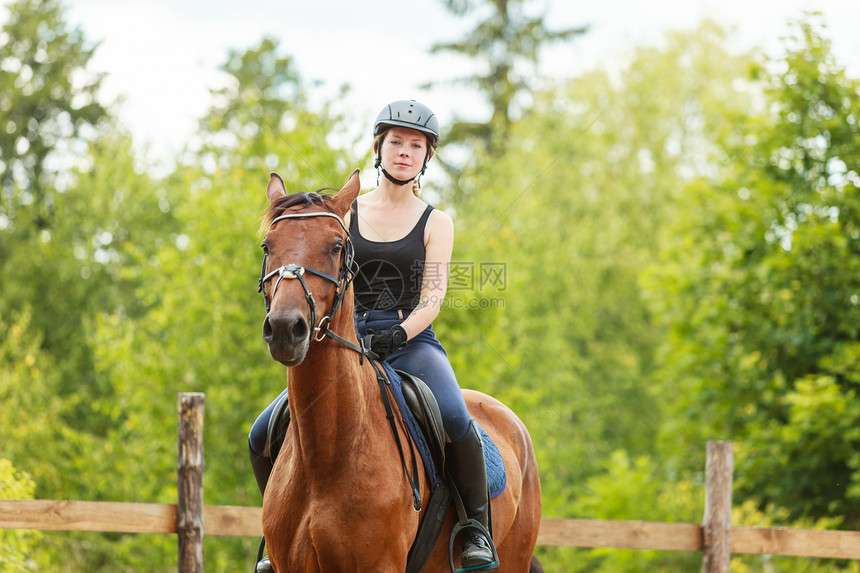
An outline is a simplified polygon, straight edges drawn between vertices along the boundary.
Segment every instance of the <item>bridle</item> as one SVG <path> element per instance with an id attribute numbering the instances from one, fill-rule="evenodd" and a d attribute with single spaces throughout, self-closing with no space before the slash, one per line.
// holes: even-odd
<path id="1" fill-rule="evenodd" d="M 277 222 L 289 219 L 301 219 L 319 217 L 330 217 L 337 221 L 346 234 L 341 266 L 337 278 L 322 272 L 296 264 L 287 264 L 266 273 L 268 252 L 264 253 L 258 291 L 263 293 L 267 315 L 278 287 L 283 279 L 296 279 L 300 282 L 310 309 L 311 321 L 313 328 L 313 340 L 321 341 L 327 336 L 364 354 L 364 350 L 331 331 L 328 326 L 344 299 L 348 287 L 357 272 L 357 265 L 354 258 L 354 250 L 349 231 L 342 219 L 334 213 L 322 212 L 292 213 L 279 216 L 272 220 L 269 229 Z M 328 314 L 316 322 L 317 309 L 315 300 L 304 279 L 304 273 L 309 273 L 332 282 L 336 289 L 332 306 Z M 276 276 L 277 278 L 270 297 L 266 292 L 264 287 L 266 282 Z"/>

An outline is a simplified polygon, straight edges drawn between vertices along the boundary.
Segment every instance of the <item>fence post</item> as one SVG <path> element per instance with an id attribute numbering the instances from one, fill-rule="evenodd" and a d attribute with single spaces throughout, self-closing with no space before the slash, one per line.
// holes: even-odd
<path id="1" fill-rule="evenodd" d="M 204 530 L 203 513 L 204 507 L 202 481 L 204 467 L 203 444 L 203 427 L 205 395 L 201 393 L 180 393 L 178 397 L 178 462 L 177 466 L 178 482 L 177 525 L 179 555 L 178 564 L 179 573 L 203 573 L 203 542 Z"/>
<path id="2" fill-rule="evenodd" d="M 729 573 L 731 550 L 731 528 L 733 465 L 732 442 L 718 441 L 709 441 L 707 445 L 705 510 L 702 530 L 704 555 L 702 573 Z"/>

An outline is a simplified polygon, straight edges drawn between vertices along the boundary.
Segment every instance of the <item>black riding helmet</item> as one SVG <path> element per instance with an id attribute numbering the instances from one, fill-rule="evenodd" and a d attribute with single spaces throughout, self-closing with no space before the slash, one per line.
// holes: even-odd
<path id="1" fill-rule="evenodd" d="M 379 112 L 374 124 L 373 133 L 374 138 L 392 127 L 403 127 L 418 130 L 427 136 L 430 148 L 436 149 L 439 138 L 439 123 L 434 113 L 426 106 L 414 100 L 399 100 L 389 104 Z M 401 180 L 392 177 L 385 169 L 381 168 L 383 174 L 392 182 L 399 185 L 404 185 L 416 178 Z M 430 150 L 429 148 L 422 167 L 417 177 L 423 175 L 430 157 Z M 381 164 L 381 144 L 377 149 L 377 156 L 373 166 L 380 168 Z"/>

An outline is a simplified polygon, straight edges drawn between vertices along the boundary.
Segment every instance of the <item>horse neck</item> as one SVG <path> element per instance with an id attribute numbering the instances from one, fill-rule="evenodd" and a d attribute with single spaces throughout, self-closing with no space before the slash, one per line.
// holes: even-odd
<path id="1" fill-rule="evenodd" d="M 357 451 L 356 444 L 366 436 L 369 427 L 380 422 L 368 415 L 368 402 L 374 398 L 373 389 L 378 389 L 372 369 L 361 366 L 357 352 L 329 338 L 319 341 L 312 342 L 302 363 L 289 371 L 289 399 L 291 415 L 291 424 L 295 425 L 299 446 L 299 453 L 317 468 L 323 469 L 329 464 L 343 465 L 344 458 Z M 350 315 L 349 326 L 333 327 L 334 331 L 349 339 L 353 339 L 354 327 Z"/>

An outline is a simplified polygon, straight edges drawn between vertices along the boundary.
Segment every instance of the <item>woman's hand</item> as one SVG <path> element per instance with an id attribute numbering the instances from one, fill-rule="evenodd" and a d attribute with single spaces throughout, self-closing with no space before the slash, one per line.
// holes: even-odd
<path id="1" fill-rule="evenodd" d="M 405 346 L 408 337 L 406 331 L 401 325 L 397 324 L 385 330 L 378 332 L 370 330 L 364 347 L 368 347 L 377 355 L 378 359 L 382 361 L 395 351 Z"/>

